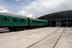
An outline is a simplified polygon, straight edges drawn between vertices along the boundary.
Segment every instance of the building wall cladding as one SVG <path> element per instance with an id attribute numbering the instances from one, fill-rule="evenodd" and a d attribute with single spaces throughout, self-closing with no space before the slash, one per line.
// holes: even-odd
<path id="1" fill-rule="evenodd" d="M 63 11 L 50 14 L 46 15 L 43 16 L 38 18 L 39 19 L 44 19 L 49 21 L 49 25 L 47 26 L 72 26 L 72 10 L 67 10 L 69 11 Z"/>

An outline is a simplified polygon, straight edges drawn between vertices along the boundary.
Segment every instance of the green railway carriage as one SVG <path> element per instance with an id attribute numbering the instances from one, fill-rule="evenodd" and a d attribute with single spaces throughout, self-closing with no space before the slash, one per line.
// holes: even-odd
<path id="1" fill-rule="evenodd" d="M 37 19 L 29 18 L 30 22 L 30 25 L 28 25 L 34 27 L 38 27 L 47 26 L 48 25 L 48 21 L 46 20 Z"/>
<path id="2" fill-rule="evenodd" d="M 25 18 L 16 17 L 3 15 L 0 15 L 0 27 L 4 27 L 2 26 L 7 27 L 5 26 L 9 27 L 22 26 L 28 26 L 28 18 L 25 17 Z"/>
<path id="3" fill-rule="evenodd" d="M 8 27 L 11 31 L 14 30 L 20 30 L 27 27 L 28 25 L 28 18 L 26 17 L 21 18 L 23 17 L 17 17 L 14 15 L 0 15 L 0 27 Z"/>
<path id="4" fill-rule="evenodd" d="M 17 15 L 13 15 L 9 14 L 11 15 L 5 15 L 7 14 L 3 15 L 0 14 L 0 27 L 9 27 L 7 28 L 11 31 L 16 30 L 14 31 L 21 30 L 33 27 L 36 28 L 34 27 L 39 27 L 48 26 L 48 21 L 47 20 L 35 19 L 22 16 Z"/>

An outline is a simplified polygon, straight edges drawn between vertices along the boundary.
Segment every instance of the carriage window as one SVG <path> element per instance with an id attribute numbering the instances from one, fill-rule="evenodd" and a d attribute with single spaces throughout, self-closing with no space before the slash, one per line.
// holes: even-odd
<path id="1" fill-rule="evenodd" d="M 36 21 L 32 20 L 33 23 L 36 23 L 34 22 Z"/>
<path id="2" fill-rule="evenodd" d="M 1 20 L 2 21 L 8 21 L 8 18 L 6 17 L 1 17 L 0 21 Z"/>
<path id="3" fill-rule="evenodd" d="M 19 20 L 22 22 L 25 22 L 25 20 L 23 19 Z"/>
<path id="4" fill-rule="evenodd" d="M 4 21 L 8 21 L 7 17 L 4 17 Z"/>
<path id="5" fill-rule="evenodd" d="M 13 19 L 14 22 L 18 22 L 18 20 L 14 18 Z"/>
<path id="6" fill-rule="evenodd" d="M 19 20 L 22 22 L 23 22 L 23 20 Z"/>

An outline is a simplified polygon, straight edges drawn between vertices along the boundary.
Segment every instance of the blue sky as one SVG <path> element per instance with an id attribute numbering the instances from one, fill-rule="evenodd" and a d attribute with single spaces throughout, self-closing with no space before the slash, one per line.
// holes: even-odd
<path id="1" fill-rule="evenodd" d="M 52 13 L 66 10 L 72 10 L 72 6 L 71 8 L 72 4 L 72 0 L 0 0 L 0 12 L 6 12 L 14 14 L 28 16 L 35 17 L 35 18 L 40 16 L 44 16 L 43 15 Z"/>

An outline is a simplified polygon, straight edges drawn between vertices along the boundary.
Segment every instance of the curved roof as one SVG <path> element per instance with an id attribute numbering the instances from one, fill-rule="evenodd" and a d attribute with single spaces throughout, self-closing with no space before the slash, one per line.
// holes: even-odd
<path id="1" fill-rule="evenodd" d="M 69 10 L 67 11 L 56 12 L 54 13 L 45 15 L 38 18 L 39 19 L 47 19 L 45 20 L 52 19 L 72 19 L 72 10 Z"/>

